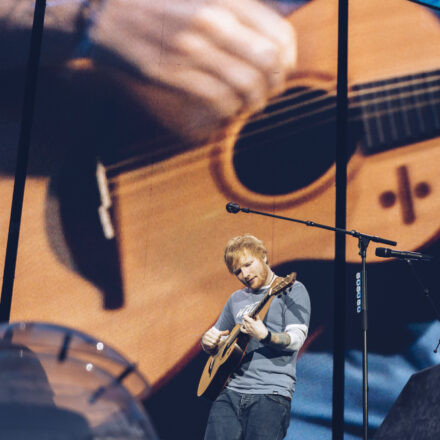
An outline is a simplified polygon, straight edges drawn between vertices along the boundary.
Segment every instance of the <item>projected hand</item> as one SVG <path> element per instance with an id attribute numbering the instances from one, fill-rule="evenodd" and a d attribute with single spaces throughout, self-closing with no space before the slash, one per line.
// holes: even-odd
<path id="1" fill-rule="evenodd" d="M 255 0 L 170 0 L 166 1 L 148 0 L 113 0 L 106 3 L 92 32 L 95 42 L 115 52 L 136 67 L 147 80 L 147 85 L 144 90 L 147 103 L 155 115 L 167 126 L 186 138 L 195 139 L 205 138 L 230 118 L 241 112 L 258 108 L 273 94 L 282 89 L 286 79 L 295 66 L 296 50 L 294 31 L 288 22 L 271 9 Z"/>

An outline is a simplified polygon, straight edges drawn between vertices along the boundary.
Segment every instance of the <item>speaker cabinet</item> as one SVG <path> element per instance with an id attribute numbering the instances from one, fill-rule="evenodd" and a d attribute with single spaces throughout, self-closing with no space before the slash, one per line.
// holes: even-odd
<path id="1" fill-rule="evenodd" d="M 420 371 L 412 375 L 402 391 L 383 422 L 374 436 L 374 440 L 436 440 L 440 439 L 440 365 Z"/>

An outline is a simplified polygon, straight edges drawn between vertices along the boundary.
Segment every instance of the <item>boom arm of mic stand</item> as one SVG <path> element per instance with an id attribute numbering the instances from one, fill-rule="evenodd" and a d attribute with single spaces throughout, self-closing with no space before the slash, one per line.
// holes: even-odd
<path id="1" fill-rule="evenodd" d="M 345 234 L 350 235 L 356 238 L 361 238 L 366 239 L 369 241 L 386 244 L 392 246 L 396 246 L 397 242 L 387 239 L 379 237 L 361 233 L 357 231 L 353 230 L 347 230 L 317 223 L 309 220 L 302 220 L 268 213 L 240 207 L 238 204 L 234 204 L 237 208 L 237 212 L 241 211 L 245 213 L 251 213 L 270 217 L 279 219 L 303 224 L 310 227 L 315 227 Z"/>

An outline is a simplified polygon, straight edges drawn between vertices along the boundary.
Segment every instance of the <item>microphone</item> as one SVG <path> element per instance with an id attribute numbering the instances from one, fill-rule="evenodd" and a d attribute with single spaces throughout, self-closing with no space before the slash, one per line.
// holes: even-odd
<path id="1" fill-rule="evenodd" d="M 376 256 L 384 258 L 389 258 L 394 257 L 400 259 L 407 259 L 414 260 L 429 261 L 434 257 L 416 252 L 404 251 L 393 250 L 388 248 L 384 248 L 378 247 L 375 251 Z"/>
<path id="2" fill-rule="evenodd" d="M 238 213 L 241 209 L 239 204 L 231 202 L 230 202 L 226 204 L 226 210 L 230 213 Z"/>

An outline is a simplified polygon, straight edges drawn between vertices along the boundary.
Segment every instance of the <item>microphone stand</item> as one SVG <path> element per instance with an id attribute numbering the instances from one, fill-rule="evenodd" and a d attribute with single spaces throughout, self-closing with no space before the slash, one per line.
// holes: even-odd
<path id="1" fill-rule="evenodd" d="M 416 271 L 412 262 L 410 258 L 406 258 L 402 261 L 405 261 L 409 266 L 417 282 L 424 294 L 426 298 L 430 303 L 433 309 L 437 319 L 440 323 L 440 313 L 435 303 L 430 295 L 430 293 L 429 289 L 425 286 L 420 277 Z M 440 345 L 440 337 L 436 347 L 433 351 L 436 354 Z"/>
<path id="2" fill-rule="evenodd" d="M 46 0 L 36 0 L 32 27 L 28 62 L 26 72 L 26 79 L 23 103 L 21 124 L 16 163 L 16 167 L 10 215 L 9 228 L 5 257 L 0 305 L 0 323 L 9 322 L 10 318 L 16 264 L 24 194 L 26 180 L 28 160 L 31 139 L 37 82 L 46 8 Z"/>
<path id="3" fill-rule="evenodd" d="M 358 239 L 359 254 L 361 257 L 362 270 L 361 271 L 361 299 L 362 321 L 363 344 L 362 359 L 363 366 L 362 370 L 363 382 L 363 439 L 367 440 L 368 430 L 368 348 L 367 350 L 368 318 L 367 287 L 366 254 L 368 246 L 370 242 L 382 243 L 392 246 L 396 246 L 397 242 L 379 237 L 366 234 L 353 230 L 348 230 L 341 228 L 334 227 L 317 223 L 307 220 L 301 220 L 253 210 L 248 208 L 241 208 L 238 204 L 229 202 L 226 206 L 226 210 L 230 213 L 237 213 L 241 211 L 245 213 L 251 213 L 303 224 L 307 226 L 319 228 L 351 236 Z"/>

